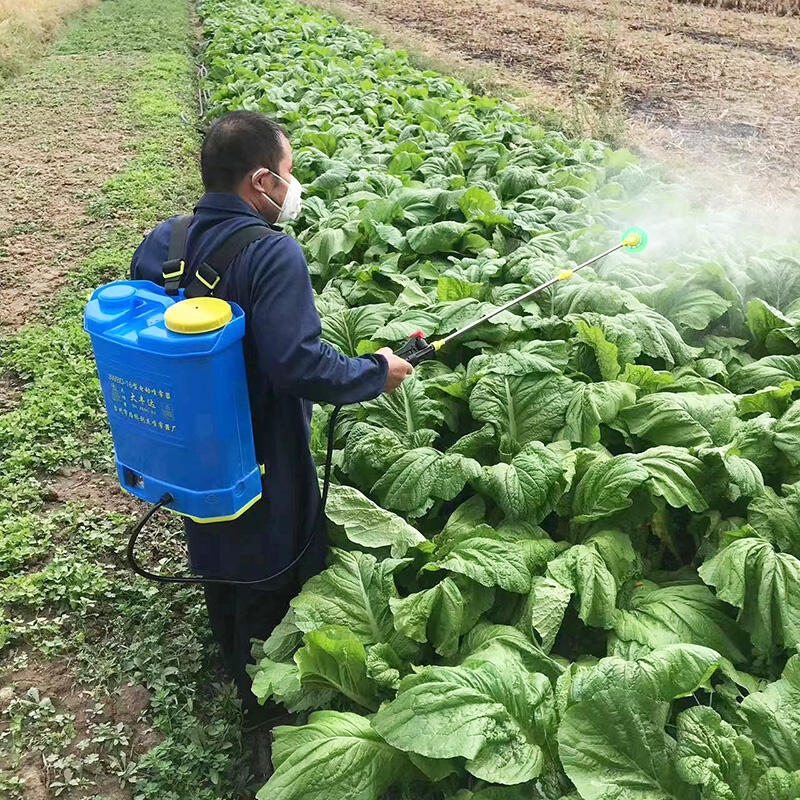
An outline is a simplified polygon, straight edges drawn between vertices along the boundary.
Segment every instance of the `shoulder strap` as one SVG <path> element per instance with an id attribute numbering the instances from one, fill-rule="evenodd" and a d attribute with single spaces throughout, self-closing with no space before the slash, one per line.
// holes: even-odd
<path id="1" fill-rule="evenodd" d="M 176 218 L 172 225 L 167 259 L 162 265 L 162 275 L 167 295 L 176 295 L 185 271 L 185 253 L 188 230 L 194 215 L 183 215 Z"/>
<path id="2" fill-rule="evenodd" d="M 250 226 L 242 227 L 229 236 L 206 260 L 200 264 L 188 285 L 185 292 L 187 298 L 199 297 L 212 294 L 232 262 L 247 246 L 253 242 L 271 235 L 276 235 L 280 233 L 265 225 L 257 223 Z"/>

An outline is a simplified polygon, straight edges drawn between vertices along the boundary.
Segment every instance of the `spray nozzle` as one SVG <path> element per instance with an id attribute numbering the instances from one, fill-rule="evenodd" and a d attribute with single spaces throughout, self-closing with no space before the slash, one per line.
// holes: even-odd
<path id="1" fill-rule="evenodd" d="M 646 233 L 643 229 L 636 227 L 630 227 L 623 235 L 621 245 L 631 252 L 640 252 L 646 247 L 648 239 Z"/>

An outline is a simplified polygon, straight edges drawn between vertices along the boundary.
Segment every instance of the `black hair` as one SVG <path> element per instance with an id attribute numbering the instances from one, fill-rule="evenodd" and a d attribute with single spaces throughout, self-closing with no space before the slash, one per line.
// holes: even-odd
<path id="1" fill-rule="evenodd" d="M 285 152 L 284 145 L 285 129 L 262 113 L 247 111 L 233 111 L 217 119 L 209 128 L 204 138 L 201 151 L 201 175 L 206 191 L 232 192 L 237 189 L 243 178 L 252 170 L 258 167 L 265 167 L 277 173 L 279 163 Z"/>

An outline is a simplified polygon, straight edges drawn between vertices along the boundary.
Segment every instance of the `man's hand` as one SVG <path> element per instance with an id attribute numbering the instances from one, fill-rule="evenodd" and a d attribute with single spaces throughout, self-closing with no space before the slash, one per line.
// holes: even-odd
<path id="1" fill-rule="evenodd" d="M 388 369 L 386 381 L 383 391 L 386 393 L 390 393 L 400 386 L 407 376 L 413 373 L 413 368 L 410 363 L 394 354 L 390 348 L 385 347 L 376 351 L 378 355 L 384 356 L 388 363 Z"/>

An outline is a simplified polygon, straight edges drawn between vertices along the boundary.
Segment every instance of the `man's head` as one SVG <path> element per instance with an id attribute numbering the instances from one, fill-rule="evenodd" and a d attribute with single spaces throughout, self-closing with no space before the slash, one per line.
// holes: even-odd
<path id="1" fill-rule="evenodd" d="M 292 178 L 293 155 L 287 134 L 281 126 L 261 113 L 235 110 L 214 121 L 206 134 L 201 151 L 201 172 L 205 191 L 235 193 L 252 206 L 269 222 L 277 221 Z"/>

